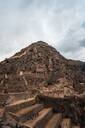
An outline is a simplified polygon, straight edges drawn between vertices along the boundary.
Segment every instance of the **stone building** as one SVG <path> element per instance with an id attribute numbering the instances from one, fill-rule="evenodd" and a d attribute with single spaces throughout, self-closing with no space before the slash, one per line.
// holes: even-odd
<path id="1" fill-rule="evenodd" d="M 47 77 L 47 75 L 46 66 L 43 64 L 37 64 L 36 69 L 36 76 L 38 77 L 42 77 L 43 78 Z"/>

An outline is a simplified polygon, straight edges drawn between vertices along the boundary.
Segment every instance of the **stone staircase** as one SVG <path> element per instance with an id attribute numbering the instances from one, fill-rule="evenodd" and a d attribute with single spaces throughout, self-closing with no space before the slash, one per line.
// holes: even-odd
<path id="1" fill-rule="evenodd" d="M 34 98 L 29 98 L 31 99 L 23 100 L 19 101 L 13 104 L 7 105 L 5 109 L 5 112 L 4 117 L 7 119 L 12 119 L 16 121 L 21 127 L 22 125 L 22 128 L 80 128 L 80 126 L 75 126 L 75 124 L 73 124 L 70 118 L 63 117 L 63 113 L 61 112 L 57 113 L 59 112 L 54 112 L 53 107 L 48 106 L 47 108 L 43 103 L 36 102 L 38 101 Z"/>

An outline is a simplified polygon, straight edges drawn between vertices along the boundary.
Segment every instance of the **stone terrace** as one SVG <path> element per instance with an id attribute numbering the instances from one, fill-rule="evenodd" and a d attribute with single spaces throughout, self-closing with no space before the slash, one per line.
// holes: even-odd
<path id="1" fill-rule="evenodd" d="M 83 111 L 83 108 L 80 108 L 77 103 L 76 105 L 75 102 L 76 100 L 79 104 L 79 100 L 81 99 L 77 99 L 73 97 L 67 97 L 63 99 L 59 98 L 54 98 L 48 97 L 41 95 L 40 95 L 35 98 L 31 98 L 26 100 L 21 100 L 6 106 L 5 108 L 4 115 L 5 121 L 10 123 L 8 123 L 10 127 L 11 128 L 16 125 L 23 128 L 85 128 L 85 117 L 84 113 L 85 111 L 79 115 L 78 110 L 80 113 L 82 109 Z M 4 127 L 8 125 L 5 122 Z M 80 118 L 84 119 L 81 122 Z M 84 104 L 85 106 L 85 102 L 84 100 Z"/>

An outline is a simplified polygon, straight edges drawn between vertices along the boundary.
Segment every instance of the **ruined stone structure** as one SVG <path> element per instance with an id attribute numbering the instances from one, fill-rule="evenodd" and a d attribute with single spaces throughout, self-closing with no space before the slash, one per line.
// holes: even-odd
<path id="1" fill-rule="evenodd" d="M 2 119 L 3 118 L 4 120 L 5 118 L 4 126 L 5 127 L 9 124 L 10 128 L 15 127 L 13 126 L 18 126 L 22 128 L 84 128 L 85 126 L 85 114 L 84 116 L 85 110 L 84 111 L 85 103 L 85 99 L 82 99 L 78 97 L 67 97 L 63 99 L 61 98 L 55 98 L 47 97 L 42 95 L 38 95 L 38 96 L 34 98 L 30 98 L 25 100 L 24 99 L 8 105 L 6 105 L 4 111 Z M 10 123 L 6 123 L 5 122 L 9 122 Z"/>
<path id="2" fill-rule="evenodd" d="M 85 69 L 84 71 L 85 64 L 84 62 L 69 60 L 68 60 L 65 58 L 55 49 L 47 44 L 47 43 L 40 41 L 38 41 L 23 49 L 18 53 L 8 59 L 6 59 L 0 63 L 0 91 L 3 92 L 10 92 L 14 93 L 19 92 L 24 92 L 29 88 L 31 87 L 31 91 L 35 85 L 40 91 L 43 89 L 39 88 L 40 85 L 40 88 L 42 84 L 42 87 L 47 85 L 48 89 L 50 85 L 57 85 L 62 82 L 59 80 L 63 79 L 63 84 L 65 84 L 68 86 L 71 86 L 75 89 L 73 90 L 80 92 L 78 93 L 82 93 L 84 91 L 85 79 Z M 67 84 L 68 82 L 68 85 Z M 84 84 L 81 84 L 82 83 Z M 57 89 L 57 86 L 56 87 Z"/>
<path id="3" fill-rule="evenodd" d="M 8 59 L 3 60 L 5 61 L 0 62 L 0 97 L 0 113 L 4 113 L 0 115 L 1 119 L 6 119 L 4 123 L 4 127 L 8 126 L 9 128 L 16 124 L 16 125 L 20 125 L 20 127 L 27 128 L 85 128 L 85 97 L 80 98 L 80 95 L 84 96 L 85 92 L 85 63 L 79 61 L 69 60 L 65 58 L 55 49 L 47 44 L 47 43 L 40 41 L 38 41 L 27 47 L 23 49 L 18 53 Z M 26 99 L 28 98 L 35 97 L 38 93 L 38 96 L 34 99 Z"/>

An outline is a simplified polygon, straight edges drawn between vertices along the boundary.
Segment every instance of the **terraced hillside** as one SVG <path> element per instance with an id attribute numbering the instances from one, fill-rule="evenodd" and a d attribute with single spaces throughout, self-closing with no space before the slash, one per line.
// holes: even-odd
<path id="1" fill-rule="evenodd" d="M 83 93 L 85 90 L 85 63 L 83 62 L 78 61 L 68 60 L 61 55 L 56 49 L 44 42 L 40 41 L 38 41 L 27 47 L 23 49 L 18 53 L 17 53 L 13 56 L 7 59 L 6 59 L 0 63 L 0 92 L 4 93 L 29 92 L 29 95 L 35 95 L 39 93 L 45 93 L 45 90 L 47 90 L 47 95 L 53 94 L 51 95 L 55 97 L 57 97 L 57 94 L 67 95 L 73 95 L 75 91 L 75 93 Z M 68 94 L 66 93 L 64 94 L 65 90 L 67 90 Z M 50 91 L 51 89 L 52 93 Z M 59 91 L 60 89 L 60 93 Z"/>

